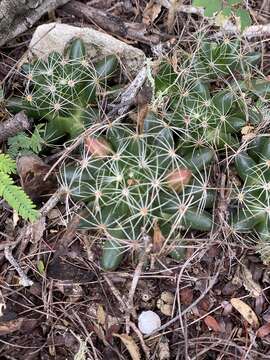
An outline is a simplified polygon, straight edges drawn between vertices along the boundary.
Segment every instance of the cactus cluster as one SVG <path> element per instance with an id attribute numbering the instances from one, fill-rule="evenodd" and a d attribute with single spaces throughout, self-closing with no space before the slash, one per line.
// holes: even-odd
<path id="1" fill-rule="evenodd" d="M 98 119 L 98 109 L 97 92 L 101 86 L 108 86 L 108 80 L 115 72 L 118 64 L 117 59 L 114 55 L 110 55 L 100 60 L 93 64 L 87 60 L 84 43 L 79 38 L 72 42 L 65 55 L 54 52 L 50 53 L 47 59 L 38 59 L 33 63 L 23 64 L 22 71 L 26 79 L 26 89 L 23 97 L 19 96 L 9 99 L 8 104 L 9 109 L 14 112 L 22 110 L 26 110 L 29 116 L 38 119 L 44 119 L 48 121 L 47 132 L 46 137 L 51 136 L 55 138 L 65 135 L 72 137 L 76 136 L 92 124 Z"/>
<path id="2" fill-rule="evenodd" d="M 212 208 L 214 200 L 214 192 L 209 189 L 209 185 L 207 172 L 214 155 L 212 149 L 204 148 L 189 151 L 181 149 L 181 145 L 174 140 L 172 131 L 160 132 L 158 136 L 151 134 L 151 129 L 157 125 L 154 114 L 149 114 L 144 123 L 144 131 L 140 134 L 129 127 L 122 124 L 109 124 L 107 129 L 100 133 L 85 139 L 84 162 L 79 161 L 75 164 L 65 166 L 62 172 L 64 178 L 68 185 L 72 197 L 83 201 L 86 205 L 87 213 L 81 223 L 81 227 L 93 230 L 100 230 L 107 235 L 108 239 L 103 248 L 102 264 L 105 269 L 115 269 L 119 264 L 127 247 L 128 248 L 145 234 L 152 235 L 158 230 L 167 240 L 171 239 L 176 232 L 182 229 L 192 229 L 202 231 L 210 231 L 213 225 L 212 216 L 206 209 Z"/>
<path id="3" fill-rule="evenodd" d="M 234 192 L 234 195 L 232 203 L 234 210 L 231 223 L 232 228 L 235 232 L 244 233 L 255 232 L 262 243 L 269 242 L 270 238 L 270 137 L 262 135 L 255 138 L 249 145 L 247 151 L 241 151 L 235 158 L 235 164 L 236 170 L 243 183 L 241 188 L 237 187 Z"/>
<path id="4" fill-rule="evenodd" d="M 261 122 L 262 118 L 253 101 L 254 91 L 248 91 L 249 76 L 251 76 L 253 68 L 260 59 L 260 53 L 245 53 L 241 51 L 239 42 L 225 42 L 218 44 L 214 42 L 203 42 L 194 54 L 182 56 L 179 61 L 180 65 L 174 62 L 173 66 L 168 60 L 161 63 L 159 71 L 155 79 L 156 98 L 164 100 L 163 108 L 171 125 L 176 127 L 182 132 L 182 137 L 191 148 L 195 145 L 202 145 L 222 149 L 226 147 L 233 149 L 239 147 L 239 132 L 248 123 L 257 125 Z M 259 89 L 260 84 L 256 83 L 255 88 Z M 265 80 L 261 86 L 265 86 Z M 245 97 L 249 93 L 251 97 Z"/>
<path id="5" fill-rule="evenodd" d="M 259 72 L 257 65 L 262 57 L 259 53 L 245 51 L 238 40 L 218 42 L 205 41 L 199 37 L 193 50 L 189 53 L 181 49 L 170 59 L 162 59 L 149 77 L 153 90 L 153 98 L 147 115 L 137 125 L 127 116 L 90 128 L 79 153 L 78 148 L 69 160 L 65 161 L 59 173 L 59 182 L 66 190 L 70 200 L 83 206 L 80 227 L 102 234 L 104 239 L 102 261 L 103 269 L 113 270 L 120 264 L 125 251 L 141 247 L 146 234 L 169 246 L 177 240 L 183 241 L 184 235 L 194 230 L 196 234 L 211 233 L 215 226 L 213 219 L 218 187 L 212 174 L 212 162 L 235 158 L 235 166 L 243 183 L 234 189 L 230 205 L 233 210 L 230 221 L 232 232 L 256 232 L 262 241 L 268 240 L 270 226 L 268 218 L 270 211 L 268 191 L 270 191 L 270 142 L 268 137 L 258 135 L 243 153 L 243 128 L 251 125 L 257 135 L 264 127 L 265 117 L 261 109 L 266 106 L 270 91 L 269 83 Z M 75 39 L 65 56 L 54 53 L 49 55 L 48 60 L 40 60 L 23 67 L 27 78 L 25 98 L 10 99 L 9 103 L 14 112 L 24 107 L 32 117 L 48 119 L 48 131 L 60 136 L 64 134 L 74 137 L 95 121 L 97 105 L 97 86 L 106 86 L 117 65 L 115 57 L 111 56 L 92 66 L 87 63 L 83 43 Z M 170 254 L 176 258 L 180 255 L 174 250 Z M 233 161 L 221 161 L 233 167 Z"/>

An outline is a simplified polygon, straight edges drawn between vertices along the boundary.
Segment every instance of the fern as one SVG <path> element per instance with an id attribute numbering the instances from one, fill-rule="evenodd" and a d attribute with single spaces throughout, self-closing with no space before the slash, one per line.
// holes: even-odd
<path id="1" fill-rule="evenodd" d="M 16 162 L 9 157 L 8 155 L 4 154 L 0 154 L 0 172 L 3 173 L 8 174 L 15 173 L 16 171 Z"/>
<path id="2" fill-rule="evenodd" d="M 9 175 L 16 172 L 16 162 L 9 157 L 8 155 L 4 154 L 0 154 L 0 196 L 4 198 L 7 202 L 23 219 L 28 220 L 32 222 L 36 220 L 39 214 L 30 198 L 28 196 L 19 186 L 15 185 L 13 180 Z"/>
<path id="3" fill-rule="evenodd" d="M 9 147 L 8 149 L 8 153 L 12 158 L 16 158 L 19 154 L 24 155 L 33 153 L 38 154 L 42 149 L 42 145 L 44 144 L 44 140 L 42 136 L 44 135 L 44 124 L 40 124 L 36 126 L 34 131 L 31 136 L 28 136 L 25 132 L 21 132 L 14 136 L 8 139 L 8 143 Z"/>

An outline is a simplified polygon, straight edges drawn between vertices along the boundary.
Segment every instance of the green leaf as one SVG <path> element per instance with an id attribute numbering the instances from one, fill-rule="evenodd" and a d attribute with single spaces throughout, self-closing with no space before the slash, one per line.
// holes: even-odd
<path id="1" fill-rule="evenodd" d="M 236 18 L 240 19 L 239 20 L 239 22 L 238 26 L 243 33 L 243 31 L 244 29 L 249 26 L 252 25 L 252 20 L 248 11 L 244 9 L 237 9 L 235 13 Z"/>
<path id="2" fill-rule="evenodd" d="M 226 7 L 215 16 L 215 25 L 218 26 L 223 27 L 226 23 L 227 21 L 230 17 L 232 13 L 232 11 L 230 7 Z"/>
<path id="3" fill-rule="evenodd" d="M 7 155 L 5 154 L 0 154 L 0 172 L 8 174 L 15 173 L 16 171 L 16 162 Z"/>
<path id="4" fill-rule="evenodd" d="M 38 218 L 39 212 L 35 209 L 35 205 L 25 192 L 24 193 L 23 189 L 15 185 L 14 184 L 12 179 L 7 173 L 0 171 L 0 196 L 4 198 L 11 207 L 16 210 L 19 215 L 24 219 L 33 222 Z"/>
<path id="5" fill-rule="evenodd" d="M 40 274 L 43 275 L 45 272 L 45 268 L 44 264 L 42 260 L 39 260 L 37 263 L 37 268 Z"/>
<path id="6" fill-rule="evenodd" d="M 205 9 L 204 14 L 207 17 L 211 17 L 216 13 L 222 10 L 222 1 L 220 0 L 193 0 L 193 5 L 197 7 L 202 7 Z"/>
<path id="7" fill-rule="evenodd" d="M 233 5 L 242 4 L 243 2 L 243 0 L 227 0 L 228 5 Z"/>
<path id="8" fill-rule="evenodd" d="M 0 101 L 1 103 L 4 99 L 4 92 L 2 86 L 0 86 Z"/>
<path id="9" fill-rule="evenodd" d="M 16 162 L 10 158 L 11 157 L 5 154 L 0 154 L 0 196 L 4 198 L 7 202 L 23 219 L 27 220 L 34 221 L 38 218 L 39 212 L 35 209 L 35 205 L 25 192 L 24 193 L 23 189 L 15 185 L 13 180 L 9 175 L 16 172 Z"/>

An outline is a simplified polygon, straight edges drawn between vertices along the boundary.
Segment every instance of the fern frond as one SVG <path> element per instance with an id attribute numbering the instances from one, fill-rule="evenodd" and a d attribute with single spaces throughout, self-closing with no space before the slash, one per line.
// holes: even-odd
<path id="1" fill-rule="evenodd" d="M 35 208 L 35 206 L 31 200 L 21 187 L 15 185 L 13 180 L 9 175 L 16 172 L 16 163 L 9 155 L 5 154 L 0 154 L 0 196 L 4 198 L 7 202 L 22 218 L 26 220 L 35 221 L 38 216 L 38 212 Z"/>
<path id="2" fill-rule="evenodd" d="M 7 155 L 5 154 L 0 154 L 0 172 L 7 174 L 15 173 L 16 171 L 16 162 Z"/>
<path id="3" fill-rule="evenodd" d="M 32 222 L 36 220 L 38 216 L 39 212 L 35 209 L 35 205 L 24 191 L 20 187 L 15 185 L 11 177 L 6 173 L 0 170 L 0 196 L 4 198 L 7 202 L 23 219 L 28 220 Z M 0 158 L 0 167 L 2 167 L 2 158 Z M 8 156 L 6 156 L 5 159 L 10 160 Z M 6 167 L 5 169 L 11 169 L 7 167 Z"/>

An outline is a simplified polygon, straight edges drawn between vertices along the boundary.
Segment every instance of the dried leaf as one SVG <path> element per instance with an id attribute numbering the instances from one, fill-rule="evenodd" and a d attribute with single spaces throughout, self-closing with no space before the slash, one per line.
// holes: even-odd
<path id="1" fill-rule="evenodd" d="M 153 243 L 153 248 L 152 248 L 154 253 L 158 253 L 161 249 L 164 243 L 165 239 L 165 238 L 162 233 L 158 224 L 156 223 L 154 226 Z"/>
<path id="2" fill-rule="evenodd" d="M 0 335 L 3 335 L 12 333 L 21 329 L 24 320 L 23 318 L 20 318 L 16 319 L 4 322 L 0 322 Z"/>
<path id="3" fill-rule="evenodd" d="M 57 187 L 57 183 L 55 174 L 53 172 L 45 181 L 44 178 L 48 173 L 51 167 L 45 163 L 42 159 L 35 155 L 25 155 L 20 157 L 17 161 L 17 168 L 19 176 L 20 176 L 21 184 L 23 188 L 33 201 L 39 201 L 55 191 Z"/>
<path id="4" fill-rule="evenodd" d="M 255 328 L 259 327 L 259 321 L 256 314 L 255 313 L 251 308 L 251 307 L 241 300 L 237 298 L 232 298 L 230 302 L 231 302 L 232 306 L 238 311 L 249 324 Z"/>
<path id="5" fill-rule="evenodd" d="M 244 286 L 247 291 L 249 291 L 251 296 L 255 297 L 259 297 L 262 293 L 262 289 L 260 285 L 253 280 L 252 274 L 250 270 L 244 265 L 242 265 L 241 270 L 241 275 L 243 283 Z"/>
<path id="6" fill-rule="evenodd" d="M 185 288 L 180 291 L 180 299 L 182 304 L 186 305 L 190 305 L 192 303 L 193 299 L 193 290 L 190 288 Z"/>
<path id="7" fill-rule="evenodd" d="M 170 0 L 170 5 L 168 9 L 167 24 L 168 33 L 171 33 L 173 29 L 175 19 L 177 10 L 181 2 L 182 1 L 176 0 Z"/>
<path id="8" fill-rule="evenodd" d="M 147 25 L 153 23 L 160 13 L 161 9 L 161 5 L 160 4 L 156 4 L 155 1 L 151 0 L 152 1 L 149 1 L 144 10 L 143 15 L 143 23 Z"/>
<path id="9" fill-rule="evenodd" d="M 158 299 L 157 302 L 157 308 L 160 309 L 161 313 L 162 313 L 167 316 L 172 316 L 173 306 L 171 304 L 165 303 L 162 299 Z"/>
<path id="10" fill-rule="evenodd" d="M 166 337 L 162 337 L 158 345 L 158 350 L 159 360 L 168 360 L 172 357 L 170 357 L 170 352 L 168 340 Z"/>
<path id="11" fill-rule="evenodd" d="M 253 133 L 254 127 L 255 126 L 248 125 L 246 126 L 245 126 L 241 129 L 241 133 L 242 135 L 246 135 L 252 133 Z"/>
<path id="12" fill-rule="evenodd" d="M 98 323 L 104 326 L 105 324 L 106 318 L 106 314 L 102 306 L 103 305 L 98 305 L 97 312 L 97 319 Z"/>
<path id="13" fill-rule="evenodd" d="M 203 319 L 208 328 L 216 332 L 223 332 L 223 331 L 220 325 L 216 319 L 212 316 L 209 315 L 207 316 Z"/>
<path id="14" fill-rule="evenodd" d="M 270 323 L 268 323 L 263 325 L 258 329 L 257 334 L 257 336 L 261 338 L 265 337 L 270 334 Z"/>
<path id="15" fill-rule="evenodd" d="M 132 359 L 133 360 L 140 360 L 141 358 L 139 348 L 132 337 L 126 334 L 112 334 L 116 337 L 120 338 L 123 343 L 126 347 L 129 352 Z"/>

